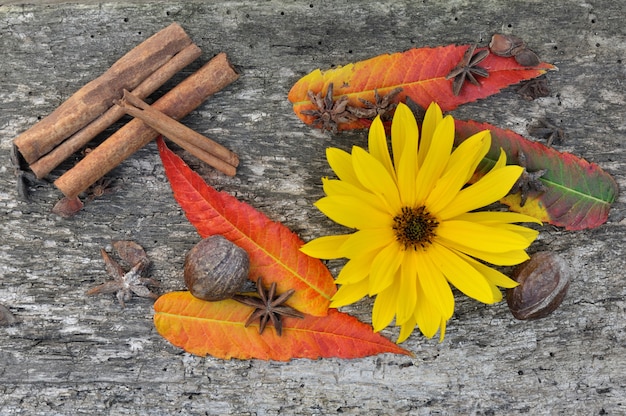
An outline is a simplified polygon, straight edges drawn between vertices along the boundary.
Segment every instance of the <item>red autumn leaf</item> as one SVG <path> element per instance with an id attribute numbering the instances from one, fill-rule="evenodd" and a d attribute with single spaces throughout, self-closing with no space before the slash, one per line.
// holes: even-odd
<path id="1" fill-rule="evenodd" d="M 251 358 L 286 361 L 292 358 L 303 358 L 316 359 L 322 357 L 357 358 L 386 352 L 407 355 L 412 354 L 378 334 L 374 333 L 369 325 L 363 323 L 351 316 L 330 308 L 327 316 L 321 317 L 306 315 L 304 319 L 290 318 L 283 318 L 283 329 L 282 336 L 278 336 L 272 326 L 268 325 L 261 335 L 258 330 L 258 324 L 252 324 L 246 328 L 243 324 L 254 309 L 230 299 L 217 302 L 210 302 L 197 299 L 188 292 L 171 292 L 160 297 L 154 304 L 155 311 L 154 320 L 158 332 L 171 343 L 190 353 L 201 356 L 209 354 L 218 358 L 228 359 L 232 358 L 247 359 Z"/>
<path id="2" fill-rule="evenodd" d="M 469 45 L 450 45 L 444 47 L 411 49 L 406 52 L 382 55 L 366 60 L 322 71 L 318 69 L 301 78 L 291 89 L 288 96 L 296 114 L 307 124 L 312 124 L 315 118 L 301 113 L 305 110 L 316 110 L 308 96 L 308 91 L 325 95 L 330 83 L 334 85 L 333 98 L 335 100 L 343 96 L 348 96 L 348 105 L 359 107 L 363 106 L 359 98 L 375 103 L 375 89 L 381 97 L 400 86 L 403 90 L 395 99 L 404 102 L 408 96 L 423 108 L 427 108 L 431 102 L 437 102 L 443 111 L 449 111 L 462 104 L 474 101 L 497 93 L 504 87 L 539 76 L 550 70 L 556 70 L 555 66 L 543 62 L 533 67 L 524 67 L 517 63 L 514 58 L 506 58 L 491 54 L 478 65 L 489 72 L 489 77 L 477 78 L 481 85 L 476 86 L 466 81 L 459 95 L 455 96 L 452 91 L 452 79 L 446 80 L 446 76 L 461 60 Z M 363 120 L 340 124 L 337 129 L 342 130 L 368 127 L 369 123 Z M 486 48 L 477 48 L 477 52 Z"/>
<path id="3" fill-rule="evenodd" d="M 474 179 L 478 178 L 492 168 L 499 155 L 500 147 L 507 153 L 507 164 L 519 164 L 518 154 L 521 150 L 526 156 L 526 167 L 529 173 L 547 168 L 547 171 L 540 179 L 547 189 L 544 193 L 531 192 L 524 206 L 520 206 L 521 199 L 519 193 L 507 196 L 500 201 L 515 211 L 531 215 L 543 221 L 572 230 L 577 230 L 596 227 L 606 222 L 610 207 L 617 197 L 618 187 L 614 179 L 597 165 L 568 153 L 559 152 L 538 142 L 528 140 L 512 131 L 499 128 L 489 124 L 472 121 L 456 121 L 456 144 L 482 130 L 490 130 L 492 139 L 491 149 L 479 166 Z"/>
<path id="4" fill-rule="evenodd" d="M 203 238 L 217 234 L 222 235 L 248 252 L 250 259 L 250 278 L 255 281 L 261 275 L 266 285 L 276 281 L 278 292 L 285 292 L 290 289 L 294 289 L 295 293 L 286 304 L 300 311 L 312 315 L 321 316 L 326 315 L 331 297 L 336 291 L 333 277 L 321 261 L 307 256 L 298 249 L 304 244 L 301 239 L 282 224 L 272 221 L 259 211 L 224 192 L 219 192 L 210 186 L 175 154 L 169 150 L 163 140 L 159 138 L 158 147 L 162 161 L 176 199 L 188 218 Z"/>

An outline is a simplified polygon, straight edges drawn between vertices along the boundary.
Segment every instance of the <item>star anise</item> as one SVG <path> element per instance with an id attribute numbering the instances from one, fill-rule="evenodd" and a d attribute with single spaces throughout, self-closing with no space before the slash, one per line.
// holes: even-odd
<path id="1" fill-rule="evenodd" d="M 91 186 L 88 188 L 86 201 L 89 202 L 97 198 L 99 198 L 106 194 L 113 192 L 115 188 L 111 186 L 114 180 L 110 178 L 105 178 L 103 177 L 97 181 Z"/>
<path id="2" fill-rule="evenodd" d="M 536 78 L 520 83 L 516 91 L 522 98 L 528 101 L 531 101 L 537 98 L 549 96 L 550 92 L 545 75 L 540 77 Z"/>
<path id="3" fill-rule="evenodd" d="M 333 97 L 333 83 L 330 83 L 325 96 L 322 96 L 322 91 L 314 95 L 312 91 L 308 91 L 308 96 L 311 102 L 316 106 L 316 110 L 303 110 L 302 114 L 311 116 L 315 118 L 313 124 L 320 127 L 323 130 L 327 130 L 336 133 L 338 128 L 338 124 L 345 123 L 356 120 L 356 117 L 347 111 L 348 97 L 344 95 L 334 102 Z"/>
<path id="4" fill-rule="evenodd" d="M 480 87 L 480 84 L 477 80 L 474 75 L 476 75 L 487 78 L 489 74 L 487 70 L 477 65 L 485 59 L 489 55 L 489 51 L 486 49 L 474 54 L 477 45 L 475 44 L 468 48 L 459 64 L 452 69 L 446 76 L 445 79 L 448 80 L 454 78 L 452 86 L 454 95 L 458 96 L 465 81 L 467 79 L 473 84 Z"/>
<path id="5" fill-rule="evenodd" d="M 115 293 L 118 300 L 123 309 L 125 306 L 125 302 L 130 300 L 133 293 L 141 297 L 156 299 L 158 295 L 150 291 L 146 285 L 159 286 L 158 282 L 150 278 L 143 278 L 142 275 L 149 266 L 150 262 L 143 248 L 136 243 L 129 241 L 117 241 L 113 243 L 114 247 L 122 259 L 126 262 L 134 266 L 127 272 L 114 260 L 110 257 L 104 249 L 101 249 L 101 254 L 104 260 L 107 273 L 113 278 L 113 281 L 109 281 L 93 288 L 87 291 L 87 295 Z"/>
<path id="6" fill-rule="evenodd" d="M 276 284 L 274 281 L 268 290 L 265 289 L 260 276 L 257 282 L 257 289 L 259 297 L 242 295 L 236 295 L 232 298 L 244 304 L 256 308 L 245 322 L 246 327 L 256 320 L 260 321 L 259 329 L 259 333 L 262 334 L 268 322 L 271 321 L 278 335 L 282 335 L 282 316 L 301 318 L 305 316 L 298 311 L 284 304 L 295 292 L 294 288 L 289 290 L 276 297 Z"/>
<path id="7" fill-rule="evenodd" d="M 518 165 L 524 168 L 524 169 L 519 179 L 513 186 L 509 192 L 509 194 L 514 194 L 520 191 L 521 197 L 520 206 L 523 207 L 527 201 L 528 195 L 531 192 L 543 193 L 547 191 L 547 187 L 542 183 L 540 179 L 547 171 L 547 169 L 543 169 L 533 172 L 527 172 L 527 161 L 525 153 L 520 150 L 518 153 Z"/>
<path id="8" fill-rule="evenodd" d="M 542 138 L 546 140 L 546 145 L 550 147 L 553 143 L 558 144 L 563 144 L 566 138 L 564 130 L 548 119 L 539 119 L 536 123 L 532 124 L 527 127 L 528 132 L 533 136 Z"/>
<path id="9" fill-rule="evenodd" d="M 381 97 L 379 94 L 377 89 L 374 90 L 375 101 L 374 102 L 361 98 L 358 99 L 363 105 L 363 107 L 347 106 L 347 110 L 352 114 L 358 118 L 373 119 L 379 115 L 384 119 L 388 117 L 390 112 L 396 108 L 397 103 L 392 103 L 392 100 L 403 90 L 400 86 L 392 90 L 388 93 Z"/>

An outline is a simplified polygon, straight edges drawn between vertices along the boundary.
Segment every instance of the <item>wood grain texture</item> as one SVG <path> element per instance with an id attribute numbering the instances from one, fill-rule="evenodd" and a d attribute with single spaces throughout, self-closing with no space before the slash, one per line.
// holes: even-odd
<path id="1" fill-rule="evenodd" d="M 9 153 L 13 138 L 50 112 L 85 83 L 98 76 L 129 49 L 176 20 L 204 52 L 203 58 L 164 86 L 155 99 L 220 51 L 226 52 L 243 76 L 182 120 L 186 125 L 239 153 L 242 162 L 235 178 L 226 177 L 180 153 L 211 184 L 232 194 L 293 229 L 306 241 L 323 233 L 341 232 L 311 205 L 322 193 L 320 177 L 330 174 L 323 152 L 330 145 L 345 149 L 367 143 L 363 131 L 330 136 L 299 122 L 285 96 L 295 81 L 308 72 L 413 47 L 478 42 L 485 45 L 493 32 L 502 31 L 522 37 L 541 58 L 558 66 L 560 71 L 548 75 L 551 96 L 526 102 L 511 90 L 456 109 L 453 116 L 484 121 L 527 135 L 526 126 L 540 118 L 551 118 L 569 134 L 566 143 L 560 147 L 601 165 L 624 189 L 626 116 L 624 91 L 626 42 L 620 2 L 610 0 L 545 2 L 490 0 L 480 2 L 367 1 L 352 3 L 311 0 L 306 2 L 198 2 L 76 3 L 0 6 L 0 235 L 0 300 L 20 322 L 0 329 L 0 414 L 60 415 L 261 414 L 488 414 L 626 414 L 626 288 L 623 275 L 626 268 L 626 200 L 621 194 L 603 227 L 573 233 L 545 226 L 532 250 L 557 250 L 573 267 L 572 284 L 562 307 L 547 319 L 529 322 L 514 321 L 504 303 L 488 307 L 459 296 L 443 344 L 414 335 L 402 346 L 414 352 L 416 357 L 385 355 L 355 360 L 227 361 L 191 356 L 168 344 L 153 328 L 151 301 L 134 297 L 122 311 L 114 296 L 85 297 L 85 291 L 107 279 L 99 251 L 114 239 L 132 239 L 143 245 L 153 262 L 152 276 L 162 282 L 164 291 L 181 290 L 184 254 L 200 239 L 173 199 L 153 142 L 110 173 L 115 191 L 88 203 L 80 215 L 65 221 L 49 212 L 61 195 L 49 182 L 31 186 L 31 202 L 18 201 Z M 372 302 L 365 300 L 345 310 L 369 323 Z M 51 174 L 51 181 L 73 165 L 69 160 Z M 398 335 L 392 327 L 383 333 L 393 339 Z M 336 275 L 340 262 L 330 262 Z"/>

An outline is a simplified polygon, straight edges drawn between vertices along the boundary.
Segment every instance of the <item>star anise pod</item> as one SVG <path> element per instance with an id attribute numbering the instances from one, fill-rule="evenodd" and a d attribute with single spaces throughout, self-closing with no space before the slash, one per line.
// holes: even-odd
<path id="1" fill-rule="evenodd" d="M 262 334 L 268 322 L 271 321 L 278 335 L 282 336 L 282 317 L 285 316 L 303 319 L 304 315 L 298 311 L 283 304 L 295 293 L 295 289 L 291 289 L 283 293 L 279 296 L 276 296 L 276 284 L 274 281 L 268 290 L 265 289 L 260 276 L 257 282 L 257 290 L 259 297 L 243 295 L 235 295 L 233 299 L 246 305 L 254 307 L 255 309 L 245 322 L 246 327 L 256 320 L 260 321 L 259 329 L 259 333 Z"/>
<path id="2" fill-rule="evenodd" d="M 527 131 L 533 136 L 542 138 L 546 140 L 546 145 L 550 147 L 553 143 L 556 144 L 564 144 L 566 137 L 564 130 L 556 125 L 552 120 L 548 119 L 539 119 L 536 123 L 532 124 L 527 127 Z"/>
<path id="3" fill-rule="evenodd" d="M 325 96 L 322 96 L 322 91 L 314 95 L 312 91 L 308 91 L 308 96 L 311 102 L 316 106 L 316 110 L 303 110 L 302 114 L 311 116 L 315 118 L 313 124 L 321 127 L 322 130 L 327 130 L 336 133 L 338 128 L 338 124 L 351 122 L 357 118 L 348 111 L 347 112 L 348 96 L 343 96 L 334 102 L 333 97 L 333 83 L 330 83 Z"/>
<path id="4" fill-rule="evenodd" d="M 115 188 L 112 185 L 114 179 L 103 177 L 97 181 L 91 186 L 88 188 L 86 201 L 90 202 L 91 201 L 97 198 L 99 198 L 106 194 L 113 192 Z"/>
<path id="5" fill-rule="evenodd" d="M 520 177 L 508 193 L 513 194 L 520 192 L 521 196 L 520 206 L 523 207 L 527 200 L 529 193 L 532 192 L 542 193 L 547 191 L 547 188 L 540 179 L 547 171 L 547 169 L 543 169 L 533 172 L 527 172 L 527 162 L 526 155 L 520 150 L 518 153 L 518 164 L 524 169 Z"/>
<path id="6" fill-rule="evenodd" d="M 473 84 L 480 87 L 480 84 L 477 80 L 474 75 L 476 75 L 487 78 L 489 74 L 487 70 L 477 65 L 485 59 L 489 55 L 489 51 L 486 49 L 474 54 L 477 45 L 475 44 L 468 48 L 459 64 L 452 69 L 446 76 L 445 79 L 448 80 L 454 78 L 453 85 L 452 84 L 454 96 L 458 96 L 465 81 L 467 79 Z"/>
<path id="7" fill-rule="evenodd" d="M 129 241 L 117 241 L 113 243 L 114 247 L 122 259 L 122 260 L 134 266 L 126 273 L 121 265 L 111 258 L 105 250 L 101 249 L 101 254 L 104 260 L 107 273 L 114 279 L 106 282 L 87 291 L 87 295 L 115 293 L 118 300 L 123 309 L 125 306 L 125 302 L 131 299 L 133 293 L 141 297 L 156 299 L 158 295 L 150 291 L 146 285 L 159 286 L 159 283 L 153 279 L 141 277 L 142 275 L 149 266 L 150 262 L 143 248 L 136 243 Z"/>
<path id="8" fill-rule="evenodd" d="M 536 78 L 520 83 L 516 91 L 522 98 L 528 101 L 531 101 L 537 98 L 549 96 L 550 92 L 545 75 L 540 77 Z"/>
<path id="9" fill-rule="evenodd" d="M 377 89 L 374 90 L 375 100 L 374 102 L 361 98 L 358 99 L 363 105 L 363 107 L 347 106 L 347 110 L 352 114 L 358 118 L 373 119 L 379 115 L 384 119 L 388 116 L 390 112 L 396 108 L 397 103 L 392 103 L 392 100 L 403 90 L 400 86 L 392 90 L 388 93 L 381 97 L 379 94 Z"/>

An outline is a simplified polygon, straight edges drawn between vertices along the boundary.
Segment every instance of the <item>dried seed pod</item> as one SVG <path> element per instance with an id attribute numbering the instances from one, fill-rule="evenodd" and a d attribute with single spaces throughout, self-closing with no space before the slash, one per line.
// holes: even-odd
<path id="1" fill-rule="evenodd" d="M 185 282 L 192 295 L 203 300 L 214 301 L 231 298 L 235 294 L 240 292 L 248 277 L 249 269 L 249 257 L 246 251 L 218 234 L 202 240 L 188 252 L 185 259 L 184 272 Z"/>
<path id="2" fill-rule="evenodd" d="M 146 263 L 146 264 L 150 262 L 146 253 L 142 246 L 133 241 L 117 240 L 118 241 L 113 241 L 112 245 L 122 260 L 126 262 L 131 267 L 139 263 Z"/>
<path id="3" fill-rule="evenodd" d="M 513 274 L 513 279 L 518 282 L 519 286 L 507 290 L 507 302 L 514 317 L 521 320 L 525 320 L 543 318 L 556 310 L 563 300 L 569 287 L 569 268 L 567 264 L 558 254 L 550 252 L 537 252 L 526 262 L 517 267 Z"/>
<path id="4" fill-rule="evenodd" d="M 490 51 L 496 55 L 504 57 L 509 57 L 514 56 L 521 51 L 525 49 L 525 43 L 521 38 L 511 35 L 498 34 L 494 34 L 490 42 L 489 47 Z"/>
<path id="5" fill-rule="evenodd" d="M 524 49 L 515 54 L 515 59 L 520 65 L 525 66 L 534 66 L 539 65 L 540 61 L 538 57 L 532 50 L 528 49 Z"/>

